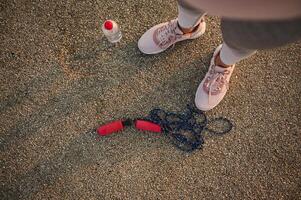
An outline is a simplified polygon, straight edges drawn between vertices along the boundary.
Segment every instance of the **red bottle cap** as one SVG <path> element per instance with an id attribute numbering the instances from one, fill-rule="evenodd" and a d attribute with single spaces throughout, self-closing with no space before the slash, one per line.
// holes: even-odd
<path id="1" fill-rule="evenodd" d="M 104 26 L 106 30 L 112 30 L 113 26 L 113 25 L 112 21 L 108 20 L 106 22 L 105 20 Z"/>

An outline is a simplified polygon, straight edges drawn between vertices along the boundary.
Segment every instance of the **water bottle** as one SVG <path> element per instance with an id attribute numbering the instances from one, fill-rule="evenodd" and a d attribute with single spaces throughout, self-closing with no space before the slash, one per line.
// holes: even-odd
<path id="1" fill-rule="evenodd" d="M 114 43 L 115 43 L 119 42 L 122 37 L 122 35 L 120 29 L 118 25 L 115 21 L 111 20 L 107 20 L 103 23 L 102 28 L 102 30 L 104 34 L 109 41 L 109 42 Z"/>

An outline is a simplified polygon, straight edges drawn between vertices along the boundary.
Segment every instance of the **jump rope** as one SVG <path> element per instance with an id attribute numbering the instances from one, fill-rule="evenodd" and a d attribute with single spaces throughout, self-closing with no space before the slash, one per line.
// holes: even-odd
<path id="1" fill-rule="evenodd" d="M 203 111 L 199 110 L 191 105 L 187 105 L 185 111 L 181 113 L 169 112 L 162 109 L 158 108 L 151 110 L 148 116 L 144 118 L 120 120 L 114 121 L 101 126 L 96 129 L 96 132 L 101 136 L 106 136 L 122 130 L 126 127 L 133 126 L 137 129 L 141 131 L 148 131 L 158 133 L 162 133 L 170 139 L 171 143 L 181 150 L 189 152 L 202 148 L 204 143 L 204 137 L 205 133 L 212 135 L 223 135 L 230 132 L 233 127 L 233 123 L 226 118 L 222 117 L 216 118 L 209 120 Z M 221 130 L 214 130 L 214 125 L 219 125 Z"/>

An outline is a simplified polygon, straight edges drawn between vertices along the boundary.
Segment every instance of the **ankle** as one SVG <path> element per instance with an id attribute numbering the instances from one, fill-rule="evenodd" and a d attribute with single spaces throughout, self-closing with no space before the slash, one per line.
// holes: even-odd
<path id="1" fill-rule="evenodd" d="M 195 26 L 190 28 L 186 28 L 182 27 L 181 26 L 178 22 L 177 24 L 178 26 L 181 31 L 185 34 L 194 32 L 198 27 L 199 27 L 200 23 Z"/>
<path id="2" fill-rule="evenodd" d="M 234 65 L 228 65 L 222 62 L 221 58 L 220 57 L 220 51 L 215 58 L 215 65 L 225 68 L 231 67 Z"/>

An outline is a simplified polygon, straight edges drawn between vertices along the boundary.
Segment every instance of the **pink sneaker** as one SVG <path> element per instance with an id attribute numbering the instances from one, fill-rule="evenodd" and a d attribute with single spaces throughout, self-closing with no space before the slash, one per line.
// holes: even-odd
<path id="1" fill-rule="evenodd" d="M 140 51 L 146 54 L 156 54 L 162 52 L 171 46 L 180 41 L 186 40 L 189 39 L 195 39 L 199 37 L 203 34 L 204 34 L 206 28 L 206 24 L 204 20 L 200 22 L 196 30 L 191 33 L 184 34 L 180 29 L 178 26 L 178 21 L 179 20 L 175 19 L 171 21 L 159 24 L 153 27 L 143 34 L 141 38 L 139 39 L 138 43 L 138 47 Z"/>
<path id="2" fill-rule="evenodd" d="M 210 66 L 208 71 L 205 76 L 198 88 L 196 93 L 195 102 L 196 105 L 200 110 L 207 111 L 213 108 L 219 104 L 221 102 L 229 88 L 229 84 L 230 78 L 233 72 L 235 65 L 231 66 L 232 67 L 225 68 L 215 65 L 215 57 L 217 56 L 221 49 L 222 45 L 221 45 L 216 48 L 216 49 L 211 60 Z"/>

